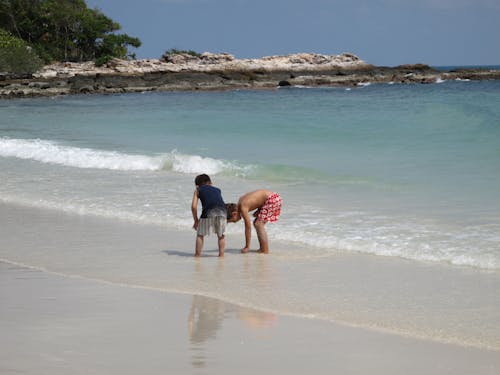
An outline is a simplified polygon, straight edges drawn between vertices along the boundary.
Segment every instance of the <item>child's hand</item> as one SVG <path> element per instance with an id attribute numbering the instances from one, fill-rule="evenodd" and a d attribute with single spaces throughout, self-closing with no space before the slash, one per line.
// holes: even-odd
<path id="1" fill-rule="evenodd" d="M 199 223 L 199 221 L 197 220 L 195 220 L 193 225 L 193 229 L 196 230 L 197 230 Z"/>

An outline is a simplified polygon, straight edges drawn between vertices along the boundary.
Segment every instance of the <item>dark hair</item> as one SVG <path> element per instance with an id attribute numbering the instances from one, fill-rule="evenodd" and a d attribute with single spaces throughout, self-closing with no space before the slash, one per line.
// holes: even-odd
<path id="1" fill-rule="evenodd" d="M 211 181 L 210 177 L 206 174 L 202 174 L 195 177 L 195 185 L 199 186 L 209 184 L 211 183 Z"/>
<path id="2" fill-rule="evenodd" d="M 225 204 L 227 213 L 227 218 L 228 220 L 231 219 L 232 215 L 232 213 L 238 211 L 238 205 L 234 203 L 227 203 Z"/>

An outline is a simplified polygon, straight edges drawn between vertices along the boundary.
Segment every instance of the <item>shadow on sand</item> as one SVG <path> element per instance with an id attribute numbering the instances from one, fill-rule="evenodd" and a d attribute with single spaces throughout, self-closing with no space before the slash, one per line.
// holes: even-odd
<path id="1" fill-rule="evenodd" d="M 179 250 L 164 250 L 160 251 L 170 256 L 189 257 L 194 257 L 194 252 L 183 251 Z M 203 250 L 202 253 L 201 257 L 218 257 L 218 250 L 214 249 L 215 250 Z M 245 255 L 243 254 L 242 254 L 240 249 L 226 249 L 224 254 L 238 254 Z M 251 250 L 246 254 L 252 253 L 257 254 L 262 254 L 257 250 Z"/>

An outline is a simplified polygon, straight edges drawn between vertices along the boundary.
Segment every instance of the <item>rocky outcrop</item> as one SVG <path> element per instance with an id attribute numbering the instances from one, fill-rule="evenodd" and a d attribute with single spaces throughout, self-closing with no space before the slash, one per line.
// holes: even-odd
<path id="1" fill-rule="evenodd" d="M 59 63 L 46 66 L 32 76 L 36 78 L 54 78 L 58 77 L 65 78 L 77 75 L 92 75 L 96 74 L 105 75 L 126 74 L 137 75 L 162 72 L 163 73 L 188 72 L 199 73 L 210 73 L 224 71 L 237 71 L 241 72 L 258 71 L 269 72 L 286 71 L 290 72 L 303 70 L 312 71 L 318 71 L 336 69 L 348 69 L 365 68 L 371 66 L 352 54 L 331 55 L 307 54 L 297 54 L 282 56 L 272 56 L 259 59 L 237 59 L 229 54 L 215 54 L 206 52 L 198 56 L 182 53 L 164 56 L 161 60 L 154 59 L 134 60 L 127 60 L 113 59 L 104 66 L 96 67 L 92 62 L 80 63 Z"/>
<path id="2" fill-rule="evenodd" d="M 29 76 L 15 77 L 0 74 L 0 98 L 62 95 L 84 93 L 115 93 L 174 90 L 213 90 L 243 88 L 272 88 L 288 86 L 352 86 L 374 83 L 392 82 L 399 83 L 430 83 L 447 79 L 500 79 L 500 71 L 485 71 L 481 70 L 448 72 L 440 72 L 423 64 L 405 65 L 391 68 L 371 66 L 353 54 L 328 55 L 305 53 L 282 56 L 271 56 L 258 59 L 237 59 L 229 54 L 204 53 L 196 56 L 189 54 L 179 53 L 164 56 L 160 59 L 148 59 L 131 61 L 115 59 L 100 67 L 96 67 L 93 62 L 77 63 L 60 63 L 49 65 Z"/>

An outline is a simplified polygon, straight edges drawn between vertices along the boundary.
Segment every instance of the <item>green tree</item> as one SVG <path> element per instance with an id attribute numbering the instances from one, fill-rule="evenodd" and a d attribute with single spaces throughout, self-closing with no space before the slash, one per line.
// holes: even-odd
<path id="1" fill-rule="evenodd" d="M 27 45 L 27 43 L 21 39 L 13 36 L 5 30 L 0 29 L 0 72 L 7 73 L 23 74 L 28 73 L 32 73 L 39 69 L 43 65 L 42 61 L 31 47 Z"/>
<path id="2" fill-rule="evenodd" d="M 6 30 L 30 44 L 47 63 L 53 60 L 64 61 L 83 61 L 101 59 L 106 56 L 124 58 L 130 57 L 129 48 L 138 47 L 142 44 L 139 39 L 123 34 L 114 34 L 122 27 L 103 14 L 100 10 L 88 8 L 84 0 L 0 0 L 0 26 Z"/>
<path id="3" fill-rule="evenodd" d="M 115 34 L 110 34 L 103 37 L 97 44 L 98 48 L 97 51 L 97 55 L 99 56 L 96 60 L 96 65 L 101 65 L 109 60 L 114 57 L 125 58 L 131 57 L 135 58 L 134 54 L 130 55 L 126 46 L 129 45 L 136 47 L 140 46 L 140 42 L 139 39 L 130 37 L 130 36 L 122 34 L 117 35 Z"/>

